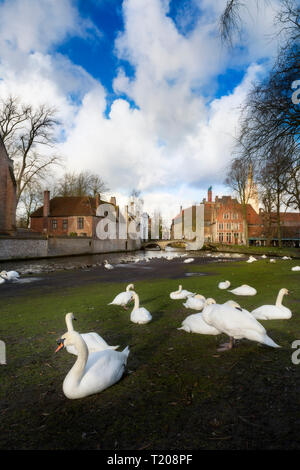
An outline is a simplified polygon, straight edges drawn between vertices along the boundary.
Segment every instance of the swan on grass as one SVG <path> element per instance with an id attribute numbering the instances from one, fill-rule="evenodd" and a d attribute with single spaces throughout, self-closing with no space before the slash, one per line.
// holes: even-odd
<path id="1" fill-rule="evenodd" d="M 203 319 L 207 324 L 228 335 L 230 339 L 229 343 L 223 344 L 219 350 L 220 351 L 231 349 L 234 345 L 234 340 L 244 338 L 264 344 L 274 348 L 280 347 L 268 336 L 264 327 L 255 319 L 251 313 L 244 309 L 227 304 L 212 304 L 203 309 L 202 315 Z"/>
<path id="2" fill-rule="evenodd" d="M 90 353 L 107 349 L 115 350 L 120 346 L 109 346 L 105 340 L 101 336 L 95 332 L 85 333 L 81 334 L 82 339 L 84 340 L 87 346 L 89 354 Z M 67 313 L 65 317 L 68 332 L 74 331 L 72 320 L 76 320 L 73 313 Z M 78 354 L 75 346 L 71 345 L 66 347 L 67 351 L 72 354 L 76 355 Z"/>
<path id="3" fill-rule="evenodd" d="M 256 295 L 257 292 L 256 289 L 248 285 L 242 285 L 230 291 L 228 291 L 236 295 L 246 296 L 249 295 Z"/>
<path id="4" fill-rule="evenodd" d="M 203 318 L 203 311 L 195 314 L 190 315 L 183 320 L 182 325 L 178 330 L 183 330 L 189 333 L 205 334 L 210 335 L 217 335 L 222 333 L 214 327 L 206 323 Z M 205 302 L 204 309 L 209 305 L 216 303 L 214 299 L 208 298 Z"/>
<path id="5" fill-rule="evenodd" d="M 87 346 L 79 333 L 75 331 L 71 331 L 64 334 L 57 342 L 59 345 L 55 352 L 57 352 L 64 347 L 66 348 L 70 346 L 75 347 L 78 352 L 78 356 L 76 361 L 66 376 L 63 383 L 63 391 L 66 397 L 70 399 L 76 399 L 83 398 L 90 395 L 98 393 L 113 385 L 120 380 L 124 372 L 129 353 L 128 345 L 124 350 L 120 352 L 109 349 L 94 352 L 89 354 Z"/>
<path id="6" fill-rule="evenodd" d="M 175 299 L 184 299 L 190 296 L 193 296 L 197 293 L 193 293 L 189 291 L 184 289 L 183 291 L 182 286 L 183 285 L 179 285 L 179 287 L 178 291 L 171 292 L 170 294 L 170 298 L 174 300 Z"/>
<path id="7" fill-rule="evenodd" d="M 134 284 L 130 284 L 126 286 L 126 291 L 120 293 L 113 299 L 114 300 L 107 305 L 118 305 L 124 307 L 125 311 L 126 310 L 128 309 L 127 305 L 132 299 L 133 301 L 133 291 L 129 289 L 134 289 Z"/>
<path id="8" fill-rule="evenodd" d="M 251 255 L 247 261 L 249 263 L 253 263 L 251 262 L 257 261 L 257 259 Z"/>
<path id="9" fill-rule="evenodd" d="M 110 270 L 113 269 L 115 268 L 110 264 L 109 264 L 107 260 L 104 260 L 104 266 L 105 268 Z"/>
<path id="10" fill-rule="evenodd" d="M 295 266 L 290 269 L 293 271 L 300 271 L 300 266 Z"/>
<path id="11" fill-rule="evenodd" d="M 19 279 L 20 275 L 18 272 L 14 271 L 3 271 L 1 272 L 0 273 L 0 277 L 5 280 L 12 281 Z"/>
<path id="12" fill-rule="evenodd" d="M 152 317 L 149 311 L 143 307 L 139 307 L 139 297 L 137 293 L 133 292 L 134 303 L 134 307 L 131 313 L 130 320 L 135 323 L 140 324 L 145 324 L 151 321 Z"/>
<path id="13" fill-rule="evenodd" d="M 221 289 L 228 289 L 230 286 L 230 281 L 223 281 L 225 282 L 221 282 L 218 284 L 218 288 Z"/>
<path id="14" fill-rule="evenodd" d="M 4 278 L 0 277 L 0 285 L 5 283 L 6 282 Z"/>
<path id="15" fill-rule="evenodd" d="M 256 319 L 264 320 L 279 319 L 288 319 L 292 317 L 292 313 L 290 309 L 282 305 L 282 301 L 284 296 L 289 294 L 288 290 L 284 288 L 281 288 L 278 293 L 275 305 L 263 305 L 253 310 L 251 313 Z"/>
<path id="16" fill-rule="evenodd" d="M 184 305 L 187 309 L 188 308 L 200 311 L 204 308 L 205 302 L 205 297 L 199 294 L 197 294 L 193 296 L 190 296 L 187 298 L 185 303 L 183 303 L 183 307 Z"/>

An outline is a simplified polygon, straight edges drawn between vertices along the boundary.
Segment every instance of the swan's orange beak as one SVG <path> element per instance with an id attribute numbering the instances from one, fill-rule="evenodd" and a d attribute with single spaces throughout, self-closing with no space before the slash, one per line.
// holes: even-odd
<path id="1" fill-rule="evenodd" d="M 64 347 L 64 340 L 62 339 L 58 340 L 57 342 L 59 345 L 55 351 L 55 353 L 57 352 Z"/>

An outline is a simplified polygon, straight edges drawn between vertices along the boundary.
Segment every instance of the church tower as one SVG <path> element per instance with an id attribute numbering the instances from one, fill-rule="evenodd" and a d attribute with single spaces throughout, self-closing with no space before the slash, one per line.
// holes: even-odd
<path id="1" fill-rule="evenodd" d="M 248 179 L 245 192 L 246 194 L 246 199 L 247 203 L 251 205 L 258 215 L 259 211 L 259 202 L 258 195 L 257 186 L 253 179 L 253 171 L 252 164 L 249 165 Z"/>

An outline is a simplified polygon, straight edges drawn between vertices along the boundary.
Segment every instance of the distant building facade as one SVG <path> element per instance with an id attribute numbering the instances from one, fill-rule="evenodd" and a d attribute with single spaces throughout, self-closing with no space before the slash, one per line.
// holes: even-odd
<path id="1" fill-rule="evenodd" d="M 0 137 L 0 234 L 6 234 L 13 235 L 16 230 L 16 183 L 13 168 L 13 161 L 9 158 L 1 136 Z"/>
<path id="2" fill-rule="evenodd" d="M 52 236 L 77 236 L 96 237 L 96 230 L 97 224 L 101 218 L 96 215 L 97 208 L 102 204 L 110 204 L 117 209 L 116 200 L 113 196 L 110 202 L 101 200 L 100 195 L 93 197 L 86 196 L 84 197 L 56 197 L 50 199 L 50 191 L 44 191 L 44 205 L 31 214 L 30 221 L 30 227 L 32 231 L 43 233 Z"/>
<path id="3" fill-rule="evenodd" d="M 207 242 L 229 244 L 245 244 L 245 230 L 242 205 L 236 199 L 229 196 L 215 197 L 214 202 L 212 196 L 212 186 L 208 190 L 207 200 L 203 199 L 202 203 L 204 206 L 204 241 Z M 250 244 L 261 245 L 271 244 L 275 245 L 278 244 L 277 226 L 277 214 L 266 214 L 263 210 L 258 208 L 258 199 L 255 187 L 251 183 L 251 187 L 253 191 L 249 199 L 253 204 L 248 203 L 246 207 L 248 231 L 248 240 Z M 186 209 L 180 208 L 180 213 L 172 220 L 171 231 L 171 238 L 176 239 L 191 239 L 196 226 L 196 204 Z M 300 238 L 300 213 L 285 212 L 280 214 L 281 224 L 281 237 L 283 245 L 295 246 L 299 246 Z M 185 215 L 188 215 L 188 220 L 192 220 L 191 226 L 185 227 L 184 225 Z"/>

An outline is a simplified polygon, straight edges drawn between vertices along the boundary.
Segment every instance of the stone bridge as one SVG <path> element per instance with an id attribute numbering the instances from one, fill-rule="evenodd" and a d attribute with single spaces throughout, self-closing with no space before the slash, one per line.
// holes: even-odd
<path id="1" fill-rule="evenodd" d="M 183 248 L 187 250 L 198 250 L 202 248 L 203 244 L 203 240 L 199 237 L 198 237 L 193 240 L 174 239 L 164 240 L 152 240 L 145 242 L 143 242 L 141 248 L 144 249 L 157 248 L 157 246 L 160 250 L 164 250 L 167 248 L 165 247 L 179 248 Z"/>

